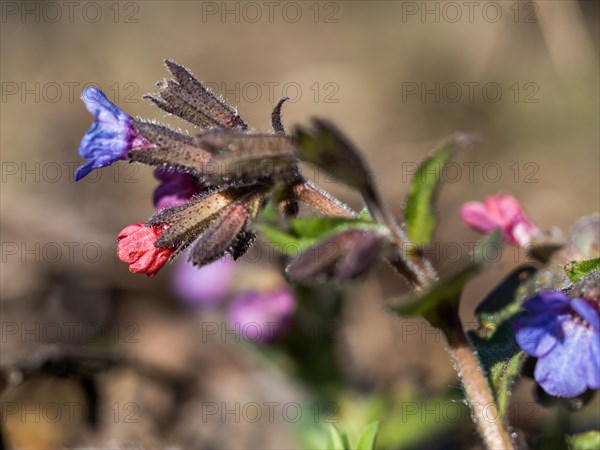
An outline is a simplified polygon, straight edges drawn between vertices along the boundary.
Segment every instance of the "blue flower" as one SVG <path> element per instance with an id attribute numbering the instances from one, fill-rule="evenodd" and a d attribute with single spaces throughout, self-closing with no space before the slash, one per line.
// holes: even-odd
<path id="1" fill-rule="evenodd" d="M 535 379 L 548 394 L 560 397 L 574 397 L 581 394 L 588 388 L 600 389 L 600 315 L 596 301 L 579 298 L 569 298 L 564 292 L 547 290 L 541 291 L 524 302 L 524 311 L 515 321 L 516 340 L 522 349 L 530 355 L 538 358 L 534 372 Z"/>
<path id="2" fill-rule="evenodd" d="M 129 151 L 133 149 L 146 147 L 150 145 L 132 126 L 132 118 L 108 100 L 102 91 L 94 86 L 84 90 L 81 97 L 87 108 L 96 118 L 91 127 L 84 136 L 79 147 L 79 155 L 90 161 L 78 168 L 75 174 L 76 182 L 89 174 L 92 170 L 108 166 L 117 161 L 124 159 Z"/>

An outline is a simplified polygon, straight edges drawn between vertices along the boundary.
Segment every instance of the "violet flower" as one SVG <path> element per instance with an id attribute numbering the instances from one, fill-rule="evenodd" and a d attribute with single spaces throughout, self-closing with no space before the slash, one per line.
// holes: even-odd
<path id="1" fill-rule="evenodd" d="M 244 339 L 254 342 L 272 342 L 281 336 L 285 331 L 296 308 L 296 303 L 292 292 L 288 287 L 269 292 L 251 292 L 243 293 L 233 300 L 229 307 L 227 315 L 229 326 L 234 328 Z"/>
<path id="2" fill-rule="evenodd" d="M 192 197 L 202 189 L 203 185 L 196 180 L 192 175 L 172 170 L 158 168 L 154 172 L 155 177 L 162 182 L 154 191 L 153 200 L 156 210 L 160 210 L 177 206 L 183 205 Z"/>
<path id="3" fill-rule="evenodd" d="M 96 87 L 90 87 L 83 91 L 81 97 L 89 112 L 95 116 L 92 126 L 83 137 L 79 149 L 79 155 L 90 161 L 76 169 L 75 180 L 78 181 L 88 175 L 92 170 L 108 166 L 117 161 L 125 159 L 128 152 L 135 149 L 151 147 L 151 143 L 141 136 L 132 126 L 132 118 L 107 99 L 104 93 Z"/>
<path id="4" fill-rule="evenodd" d="M 200 268 L 196 267 L 185 258 L 180 258 L 177 262 L 172 275 L 172 283 L 173 289 L 177 296 L 188 305 L 197 306 L 215 306 L 227 297 L 231 291 L 236 269 L 235 261 L 229 256 L 225 256 L 214 262 Z"/>
<path id="5" fill-rule="evenodd" d="M 548 394 L 560 397 L 574 397 L 584 392 L 587 388 L 600 389 L 600 315 L 597 302 L 580 298 L 570 298 L 561 291 L 544 290 L 539 292 L 524 302 L 524 311 L 515 321 L 516 340 L 522 349 L 530 355 L 538 358 L 534 371 L 534 378 Z"/>

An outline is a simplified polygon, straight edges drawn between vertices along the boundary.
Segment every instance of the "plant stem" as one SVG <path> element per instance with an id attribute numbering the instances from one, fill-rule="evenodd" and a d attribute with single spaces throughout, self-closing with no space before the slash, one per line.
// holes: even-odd
<path id="1" fill-rule="evenodd" d="M 464 388 L 473 419 L 487 449 L 494 450 L 510 450 L 515 448 L 512 440 L 503 420 L 500 416 L 499 411 L 486 377 L 466 336 L 457 313 L 450 309 L 439 315 L 444 319 L 438 324 L 446 338 L 450 355 L 455 369 Z"/>
<path id="2" fill-rule="evenodd" d="M 363 192 L 363 198 L 369 211 L 373 218 L 387 227 L 392 236 L 396 250 L 390 261 L 397 271 L 406 277 L 416 290 L 421 290 L 433 283 L 437 278 L 437 273 L 433 267 L 427 259 L 416 253 L 411 252 L 413 246 L 404 231 L 398 224 L 396 220 L 387 207 L 373 184 L 369 191 Z"/>
<path id="3" fill-rule="evenodd" d="M 440 312 L 441 321 L 438 325 L 446 337 L 449 352 L 455 369 L 464 388 L 473 419 L 487 449 L 492 450 L 511 450 L 515 448 L 504 421 L 500 417 L 499 410 L 485 375 L 468 340 L 457 312 L 453 307 Z M 383 204 L 375 190 L 369 195 L 364 196 L 366 204 L 373 218 L 389 228 L 396 247 L 396 253 L 389 258 L 390 263 L 418 290 L 425 289 L 437 279 L 437 274 L 427 259 L 417 254 L 411 254 L 408 247 L 410 243 L 404 232 Z M 356 217 L 355 213 L 344 204 L 312 184 L 307 182 L 297 186 L 295 194 L 297 198 L 325 214 L 346 217 Z"/>
<path id="4" fill-rule="evenodd" d="M 438 325 L 446 337 L 448 348 L 454 367 L 465 390 L 469 407 L 474 421 L 487 449 L 492 450 L 511 450 L 515 448 L 504 421 L 500 417 L 499 410 L 485 375 L 473 350 L 465 334 L 457 312 L 452 307 L 439 313 L 442 319 Z M 418 290 L 425 289 L 435 281 L 437 274 L 427 259 L 419 255 L 411 255 L 407 250 L 408 239 L 375 193 L 374 200 L 367 195 L 366 202 L 373 217 L 389 228 L 393 236 L 396 247 L 396 254 L 389 258 L 391 264 Z M 325 214 L 346 217 L 356 217 L 355 213 L 344 204 L 312 184 L 307 182 L 297 186 L 295 193 L 297 198 Z"/>

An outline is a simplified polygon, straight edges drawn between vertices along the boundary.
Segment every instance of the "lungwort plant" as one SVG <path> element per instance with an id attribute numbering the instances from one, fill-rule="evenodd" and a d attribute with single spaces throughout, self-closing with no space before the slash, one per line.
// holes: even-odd
<path id="1" fill-rule="evenodd" d="M 129 225 L 118 234 L 118 256 L 134 272 L 154 276 L 166 262 L 183 253 L 199 268 L 228 254 L 237 260 L 249 249 L 259 234 L 285 253 L 295 255 L 285 270 L 289 281 L 299 283 L 330 280 L 344 283 L 361 277 L 385 258 L 410 285 L 411 294 L 388 302 L 389 314 L 423 317 L 443 332 L 477 429 L 488 449 L 515 448 L 515 440 L 506 413 L 512 388 L 528 358 L 536 358 L 534 377 L 548 396 L 573 398 L 600 387 L 599 255 L 598 214 L 580 220 L 570 233 L 544 232 L 529 219 L 516 199 L 507 194 L 488 197 L 485 202 L 465 203 L 460 214 L 466 224 L 487 235 L 467 265 L 441 280 L 423 250 L 431 243 L 437 222 L 434 205 L 444 167 L 452 157 L 475 143 L 472 135 L 458 133 L 448 138 L 423 161 L 411 182 L 400 222 L 385 204 L 366 161 L 343 133 L 327 120 L 316 119 L 287 133 L 280 118 L 284 97 L 273 107 L 271 132 L 259 133 L 250 128 L 236 110 L 214 94 L 181 65 L 166 60 L 172 79 L 159 82 L 157 93 L 145 96 L 157 107 L 192 124 L 193 132 L 183 133 L 152 121 L 132 118 L 109 101 L 98 88 L 85 89 L 81 97 L 96 120 L 83 139 L 78 153 L 88 161 L 77 170 L 76 179 L 82 179 L 91 171 L 123 159 L 152 166 L 160 183 L 154 194 L 155 214 L 146 221 Z M 465 333 L 457 312 L 465 284 L 485 267 L 489 250 L 498 250 L 503 243 L 525 248 L 536 266 L 520 266 L 483 300 L 476 312 L 482 326 L 478 332 Z M 357 213 L 305 178 L 298 167 L 302 161 L 317 167 L 360 193 L 366 209 Z M 296 217 L 301 203 L 319 214 L 307 217 Z M 369 447 L 375 445 L 374 431 L 368 435 Z M 346 448 L 345 439 L 331 439 Z M 568 439 L 577 448 L 577 435 Z"/>

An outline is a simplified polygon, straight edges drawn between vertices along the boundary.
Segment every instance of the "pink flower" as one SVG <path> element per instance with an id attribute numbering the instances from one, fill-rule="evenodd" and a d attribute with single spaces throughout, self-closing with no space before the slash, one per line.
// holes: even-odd
<path id="1" fill-rule="evenodd" d="M 144 273 L 149 277 L 154 276 L 168 260 L 174 252 L 175 248 L 159 248 L 154 246 L 155 242 L 162 234 L 165 228 L 158 226 L 147 226 L 143 223 L 135 223 L 122 230 L 117 236 L 118 240 L 117 254 L 120 260 L 129 264 L 129 270 L 133 273 Z"/>
<path id="2" fill-rule="evenodd" d="M 484 233 L 489 233 L 497 229 L 501 230 L 505 239 L 508 243 L 524 247 L 531 242 L 533 236 L 540 231 L 530 222 L 518 201 L 512 196 L 505 194 L 499 194 L 494 196 L 487 196 L 485 203 L 479 202 L 468 202 L 463 205 L 461 209 L 461 218 L 465 224 L 478 231 Z"/>

